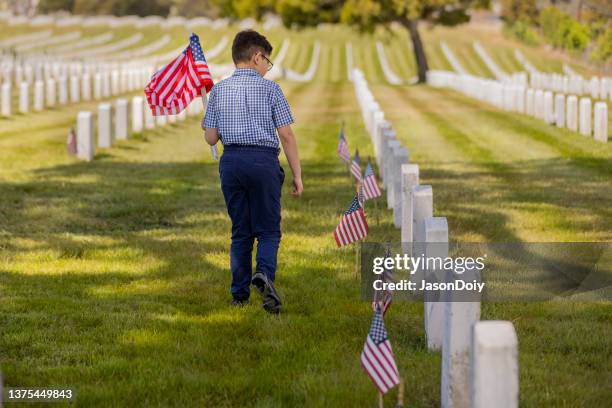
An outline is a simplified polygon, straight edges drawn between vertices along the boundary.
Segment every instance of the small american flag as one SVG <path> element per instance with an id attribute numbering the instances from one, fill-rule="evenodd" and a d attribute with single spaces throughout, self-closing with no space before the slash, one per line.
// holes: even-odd
<path id="1" fill-rule="evenodd" d="M 359 183 L 362 179 L 359 154 L 357 149 L 356 148 L 355 154 L 352 160 L 350 169 L 351 173 Z"/>
<path id="2" fill-rule="evenodd" d="M 192 33 L 190 37 L 190 44 L 179 56 L 152 76 L 150 83 L 146 86 L 144 91 L 149 105 L 154 116 L 180 113 L 195 98 L 202 95 L 202 88 L 209 92 L 214 84 L 197 35 Z"/>
<path id="3" fill-rule="evenodd" d="M 368 227 L 363 209 L 360 205 L 356 195 L 351 203 L 347 211 L 343 215 L 333 234 L 339 248 L 340 247 L 357 241 L 365 237 L 368 232 Z"/>
<path id="4" fill-rule="evenodd" d="M 348 145 L 344 134 L 344 126 L 342 126 L 340 132 L 338 146 L 337 150 L 338 154 L 342 160 L 348 163 L 350 162 L 350 154 L 348 149 Z"/>
<path id="5" fill-rule="evenodd" d="M 363 180 L 363 184 L 364 194 L 366 200 L 372 199 L 381 196 L 381 192 L 379 188 L 377 180 L 370 162 L 368 162 L 365 172 Z"/>
<path id="6" fill-rule="evenodd" d="M 358 196 L 357 194 L 359 205 L 363 208 L 365 208 L 364 203 L 365 205 L 366 198 L 364 192 L 364 190 L 363 183 L 359 183 L 358 186 Z"/>
<path id="7" fill-rule="evenodd" d="M 377 306 L 374 316 L 361 356 L 361 363 L 363 368 L 381 393 L 385 393 L 395 386 L 400 382 L 398 370 L 395 362 L 393 353 L 384 324 L 381 310 Z"/>

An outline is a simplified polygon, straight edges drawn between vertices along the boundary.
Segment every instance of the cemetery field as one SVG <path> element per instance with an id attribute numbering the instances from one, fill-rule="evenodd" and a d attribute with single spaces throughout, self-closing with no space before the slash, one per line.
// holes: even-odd
<path id="1" fill-rule="evenodd" d="M 372 90 L 420 171 L 421 184 L 433 185 L 435 216 L 447 216 L 451 241 L 525 242 L 586 241 L 609 242 L 612 238 L 612 147 L 526 116 L 504 112 L 451 91 L 422 86 L 386 85 L 373 41 L 332 26 L 333 35 L 323 36 L 311 29 L 299 34 L 278 29 L 268 35 L 277 48 L 285 36 L 292 42 L 284 65 L 301 73 L 308 67 L 315 39 L 321 41 L 321 60 L 313 82 L 279 81 L 294 111 L 306 193 L 299 199 L 291 198 L 291 174 L 284 162 L 287 177 L 283 191 L 283 232 L 276 283 L 285 305 L 280 317 L 264 314 L 256 294 L 243 310 L 230 307 L 228 258 L 230 227 L 219 185 L 218 163 L 212 160 L 197 117 L 138 133 L 108 149 L 98 149 L 93 162 L 80 162 L 66 154 L 66 133 L 80 110 L 95 110 L 99 102 L 82 102 L 0 120 L 0 364 L 6 387 L 64 386 L 75 389 L 79 406 L 259 406 L 371 407 L 376 403 L 376 390 L 358 363 L 372 315 L 371 304 L 361 301 L 354 246 L 337 249 L 331 233 L 354 195 L 353 183 L 336 153 L 339 127 L 343 120 L 351 153 L 358 146 L 361 158 L 375 157 L 351 84 L 346 77 L 345 40 L 353 41 L 355 66 L 363 70 Z M 608 302 L 579 303 L 558 300 L 544 303 L 482 303 L 482 319 L 511 320 L 519 336 L 520 406 L 603 407 L 610 401 L 610 341 L 612 305 Z M 427 351 L 423 326 L 423 305 L 395 302 L 385 320 L 410 408 L 440 405 L 440 354 Z M 397 241 L 401 238 L 383 198 L 366 205 L 370 242 Z M 398 38 L 388 55 L 391 65 L 405 78 L 415 74 L 409 47 Z M 164 53 L 181 44 L 176 32 Z M 236 29 L 216 32 L 210 45 Z M 390 407 L 397 392 L 392 390 L 384 399 Z M 227 50 L 218 56 L 221 63 L 230 60 Z M 485 72 L 480 63 L 470 69 Z"/>

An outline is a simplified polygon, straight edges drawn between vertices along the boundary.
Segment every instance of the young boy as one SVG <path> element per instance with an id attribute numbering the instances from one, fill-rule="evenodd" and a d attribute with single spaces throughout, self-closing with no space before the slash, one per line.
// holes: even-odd
<path id="1" fill-rule="evenodd" d="M 221 185 L 228 213 L 232 222 L 232 239 L 230 251 L 230 266 L 232 274 L 231 293 L 233 297 L 232 305 L 243 305 L 248 303 L 251 283 L 262 296 L 264 310 L 275 314 L 280 312 L 281 300 L 274 287 L 277 257 L 281 236 L 281 188 L 285 177 L 283 168 L 279 164 L 279 137 L 293 176 L 293 196 L 300 196 L 303 191 L 301 172 L 296 140 L 290 125 L 294 120 L 287 101 L 279 85 L 262 77 L 273 67 L 270 58 L 272 47 L 265 37 L 251 29 L 237 33 L 232 46 L 232 56 L 236 69 L 232 75 L 216 84 L 210 92 L 208 105 L 203 123 L 207 143 L 214 146 L 220 139 L 225 148 L 219 165 Z M 255 274 L 252 274 L 252 252 L 255 237 L 258 241 Z"/>

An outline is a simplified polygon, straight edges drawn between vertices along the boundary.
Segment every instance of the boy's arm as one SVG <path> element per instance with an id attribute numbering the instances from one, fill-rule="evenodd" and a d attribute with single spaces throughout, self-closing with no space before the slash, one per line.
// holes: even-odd
<path id="1" fill-rule="evenodd" d="M 290 125 L 286 125 L 277 129 L 282 146 L 293 175 L 293 186 L 294 188 L 292 194 L 295 196 L 300 196 L 303 191 L 303 186 L 301 176 L 301 167 L 299 159 L 296 139 Z"/>
<path id="2" fill-rule="evenodd" d="M 205 139 L 208 144 L 212 146 L 216 144 L 219 140 L 219 138 L 217 128 L 205 128 Z"/>

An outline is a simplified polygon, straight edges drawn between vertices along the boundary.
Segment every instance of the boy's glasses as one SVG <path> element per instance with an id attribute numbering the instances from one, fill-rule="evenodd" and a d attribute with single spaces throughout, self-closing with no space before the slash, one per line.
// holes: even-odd
<path id="1" fill-rule="evenodd" d="M 272 69 L 273 65 L 273 63 L 262 53 L 259 54 L 267 61 L 267 71 L 270 71 Z"/>

